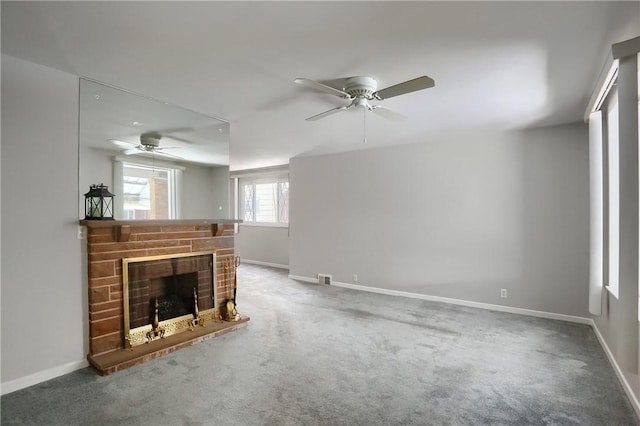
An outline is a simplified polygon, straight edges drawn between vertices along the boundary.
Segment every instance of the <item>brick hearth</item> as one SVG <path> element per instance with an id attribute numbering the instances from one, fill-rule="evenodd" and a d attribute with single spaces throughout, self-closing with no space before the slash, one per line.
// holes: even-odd
<path id="1" fill-rule="evenodd" d="M 217 294 L 216 307 L 220 308 L 226 299 L 231 296 L 225 287 L 223 261 L 234 256 L 234 241 L 233 228 L 235 221 L 229 220 L 109 221 L 83 221 L 79 223 L 87 228 L 87 249 L 88 271 L 90 352 L 88 356 L 89 361 L 102 374 L 108 374 L 222 333 L 234 330 L 248 322 L 246 317 L 237 322 L 211 324 L 164 339 L 130 349 L 125 349 L 122 259 L 129 258 L 211 251 L 216 250 L 217 266 L 216 286 Z"/>

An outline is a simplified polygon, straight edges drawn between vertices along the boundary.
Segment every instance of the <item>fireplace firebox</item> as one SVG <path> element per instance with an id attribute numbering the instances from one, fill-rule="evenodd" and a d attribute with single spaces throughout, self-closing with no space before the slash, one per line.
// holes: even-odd
<path id="1" fill-rule="evenodd" d="M 123 259 L 123 286 L 125 338 L 130 347 L 189 330 L 208 321 L 220 321 L 219 314 L 215 308 L 217 299 L 215 282 L 216 270 L 216 251 L 151 256 Z"/>

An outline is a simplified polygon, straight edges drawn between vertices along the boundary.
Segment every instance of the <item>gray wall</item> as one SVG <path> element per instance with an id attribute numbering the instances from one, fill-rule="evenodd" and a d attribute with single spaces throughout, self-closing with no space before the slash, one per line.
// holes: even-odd
<path id="1" fill-rule="evenodd" d="M 3 383 L 71 363 L 82 362 L 87 352 L 87 290 L 82 278 L 83 265 L 80 241 L 76 239 L 77 220 L 78 156 L 78 77 L 2 55 L 2 222 L 1 229 L 2 259 L 1 344 L 2 362 L 1 379 Z"/>
<path id="2" fill-rule="evenodd" d="M 588 294 L 588 134 L 586 125 L 578 124 L 536 130 L 444 140 L 323 156 L 293 158 L 290 163 L 290 275 L 314 278 L 317 273 L 330 273 L 337 282 L 353 283 L 353 274 L 357 274 L 360 285 L 586 317 Z M 500 288 L 508 289 L 508 299 L 500 299 Z"/>
<path id="3" fill-rule="evenodd" d="M 289 265 L 289 229 L 286 227 L 267 227 L 261 226 L 239 225 L 239 231 L 235 236 L 236 252 L 242 259 L 282 267 Z"/>
<path id="4" fill-rule="evenodd" d="M 190 164 L 183 164 L 186 168 L 183 175 L 182 219 L 191 219 L 230 218 L 229 211 L 229 172 L 228 167 L 213 167 L 201 166 Z"/>

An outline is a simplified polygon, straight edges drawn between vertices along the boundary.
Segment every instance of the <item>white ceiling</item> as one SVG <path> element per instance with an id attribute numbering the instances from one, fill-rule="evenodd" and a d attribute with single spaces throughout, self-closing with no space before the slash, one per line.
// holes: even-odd
<path id="1" fill-rule="evenodd" d="M 136 92 L 231 122 L 231 168 L 235 170 L 288 163 L 289 157 L 423 141 L 445 135 L 549 125 L 580 121 L 611 44 L 640 35 L 640 2 L 267 2 L 2 2 L 2 52 Z M 342 99 L 292 83 L 297 76 L 326 81 L 357 75 L 375 76 L 382 88 L 426 74 L 436 80 L 436 87 L 385 100 L 381 104 L 407 116 L 410 121 L 398 124 L 374 115 L 367 116 L 367 144 L 363 143 L 363 111 L 345 111 L 311 123 L 304 118 L 344 104 Z"/>

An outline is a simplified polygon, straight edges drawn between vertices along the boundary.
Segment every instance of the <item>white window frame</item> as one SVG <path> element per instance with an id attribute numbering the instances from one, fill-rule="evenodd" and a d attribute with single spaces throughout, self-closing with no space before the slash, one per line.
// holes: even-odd
<path id="1" fill-rule="evenodd" d="M 116 155 L 113 159 L 113 169 L 114 183 L 113 187 L 118 189 L 122 194 L 124 186 L 124 166 L 128 166 L 169 171 L 170 176 L 169 193 L 169 220 L 181 219 L 181 214 L 183 175 L 185 168 L 169 162 L 157 161 L 149 162 L 142 159 L 133 159 Z M 125 220 L 124 216 L 124 208 L 123 197 L 116 196 L 114 199 L 114 217 Z"/>
<path id="2" fill-rule="evenodd" d="M 620 239 L 620 196 L 619 139 L 619 121 L 618 123 L 619 112 L 617 91 L 612 91 L 608 96 L 606 108 L 606 114 L 603 114 L 603 119 L 606 115 L 606 142 L 607 146 L 608 208 L 608 276 L 606 288 L 616 299 L 619 298 L 619 261 Z"/>
<path id="3" fill-rule="evenodd" d="M 616 85 L 620 61 L 614 59 L 597 95 L 593 100 L 592 107 L 589 113 L 590 129 L 590 155 L 592 159 L 590 174 L 591 219 L 590 300 L 589 304 L 591 313 L 600 315 L 600 302 L 597 289 L 603 286 L 614 298 L 619 299 L 619 209 L 620 205 L 619 192 L 619 169 L 618 102 Z"/>
<path id="4" fill-rule="evenodd" d="M 236 197 L 237 203 L 237 218 L 243 220 L 241 226 L 275 227 L 288 228 L 290 222 L 265 222 L 249 221 L 245 220 L 244 197 L 244 189 L 246 185 L 270 184 L 279 183 L 287 183 L 289 186 L 289 177 L 288 173 L 265 174 L 255 174 L 239 177 L 238 181 Z M 287 197 L 287 209 L 289 210 L 289 196 Z M 276 209 L 279 206 L 280 202 L 276 199 Z M 287 210 L 287 218 L 289 218 L 289 212 Z"/>

